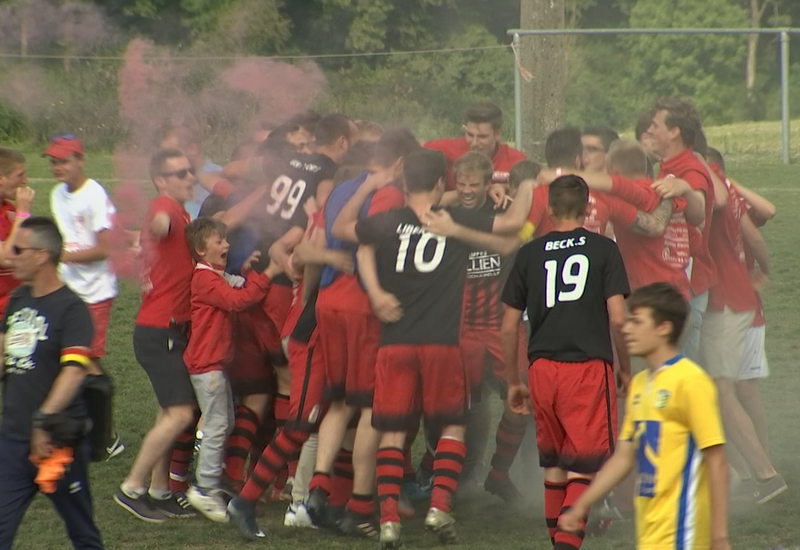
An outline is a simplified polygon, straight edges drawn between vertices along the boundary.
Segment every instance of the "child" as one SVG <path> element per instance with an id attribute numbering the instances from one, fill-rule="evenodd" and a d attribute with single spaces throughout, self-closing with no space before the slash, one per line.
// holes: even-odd
<path id="1" fill-rule="evenodd" d="M 218 220 L 200 217 L 186 227 L 186 236 L 191 254 L 197 263 L 191 280 L 191 332 L 184 359 L 203 419 L 203 438 L 199 452 L 196 474 L 196 484 L 187 491 L 187 499 L 194 507 L 209 519 L 216 522 L 227 522 L 226 505 L 219 491 L 224 459 L 224 445 L 233 425 L 234 412 L 230 385 L 224 371 L 233 356 L 231 313 L 241 311 L 263 299 L 269 288 L 271 279 L 281 271 L 272 262 L 263 273 L 250 271 L 250 267 L 260 253 L 254 252 L 243 265 L 241 271 L 246 278 L 233 276 L 224 272 L 229 246 L 226 240 L 226 226 Z"/>
<path id="2" fill-rule="evenodd" d="M 641 549 L 670 548 L 729 550 L 727 522 L 727 484 L 728 468 L 724 447 L 724 439 L 714 383 L 700 367 L 679 354 L 677 344 L 688 314 L 688 306 L 677 289 L 665 283 L 654 283 L 635 290 L 629 300 L 629 316 L 623 331 L 630 356 L 644 356 L 649 368 L 634 377 L 629 390 L 625 418 L 614 455 L 603 467 L 587 490 L 559 520 L 559 530 L 574 532 L 583 528 L 583 521 L 591 506 L 615 486 L 636 466 L 637 481 L 636 498 L 636 547 Z"/>

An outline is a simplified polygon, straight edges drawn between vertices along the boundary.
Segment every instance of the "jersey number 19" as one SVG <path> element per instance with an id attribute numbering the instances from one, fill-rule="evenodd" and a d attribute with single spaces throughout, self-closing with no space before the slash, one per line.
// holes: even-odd
<path id="1" fill-rule="evenodd" d="M 584 293 L 589 269 L 589 260 L 584 254 L 575 254 L 566 259 L 559 273 L 558 260 L 547 260 L 544 264 L 546 275 L 546 308 L 553 308 L 557 302 L 570 302 L 579 300 Z M 557 286 L 572 287 L 571 288 L 557 291 Z M 561 284 L 557 285 L 557 279 L 560 274 Z"/>

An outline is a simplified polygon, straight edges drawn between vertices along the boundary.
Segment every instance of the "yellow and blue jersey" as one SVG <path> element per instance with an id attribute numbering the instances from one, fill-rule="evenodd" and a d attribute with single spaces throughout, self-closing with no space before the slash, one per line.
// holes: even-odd
<path id="1" fill-rule="evenodd" d="M 636 447 L 637 481 L 635 502 L 637 545 L 638 550 L 698 550 L 710 547 L 710 495 L 706 469 L 701 450 L 725 443 L 713 380 L 697 365 L 679 354 L 652 375 L 649 371 L 640 372 L 632 380 L 627 399 L 626 414 L 620 436 L 620 440 L 631 441 Z"/>

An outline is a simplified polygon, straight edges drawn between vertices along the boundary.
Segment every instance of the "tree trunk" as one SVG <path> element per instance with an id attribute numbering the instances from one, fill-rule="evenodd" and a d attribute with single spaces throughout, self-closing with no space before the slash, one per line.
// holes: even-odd
<path id="1" fill-rule="evenodd" d="M 523 80 L 522 93 L 522 123 L 523 153 L 532 158 L 544 159 L 544 145 L 548 134 L 563 124 L 564 110 L 564 92 L 566 77 L 565 36 L 527 36 L 522 38 L 520 57 L 522 66 L 530 71 L 533 77 L 531 83 Z M 520 28 L 525 29 L 542 29 L 565 28 L 565 9 L 564 0 L 520 0 Z"/>
<path id="2" fill-rule="evenodd" d="M 747 36 L 747 51 L 746 64 L 745 87 L 746 101 L 751 102 L 754 98 L 754 89 L 757 65 L 757 51 L 760 34 L 752 34 Z M 750 28 L 758 28 L 760 24 L 760 17 L 759 0 L 749 0 L 749 24 Z"/>
<path id="3" fill-rule="evenodd" d="M 29 17 L 29 15 L 25 5 L 20 10 L 20 55 L 23 57 L 27 56 L 28 46 Z"/>

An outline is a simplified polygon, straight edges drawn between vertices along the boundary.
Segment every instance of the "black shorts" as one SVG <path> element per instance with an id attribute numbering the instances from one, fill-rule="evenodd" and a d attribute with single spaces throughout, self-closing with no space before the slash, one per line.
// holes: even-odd
<path id="1" fill-rule="evenodd" d="M 183 354 L 187 345 L 187 339 L 182 333 L 174 329 L 136 326 L 133 331 L 133 346 L 135 357 L 148 376 L 161 408 L 166 408 L 179 405 L 192 405 L 196 404 L 193 388 L 183 358 Z"/>

